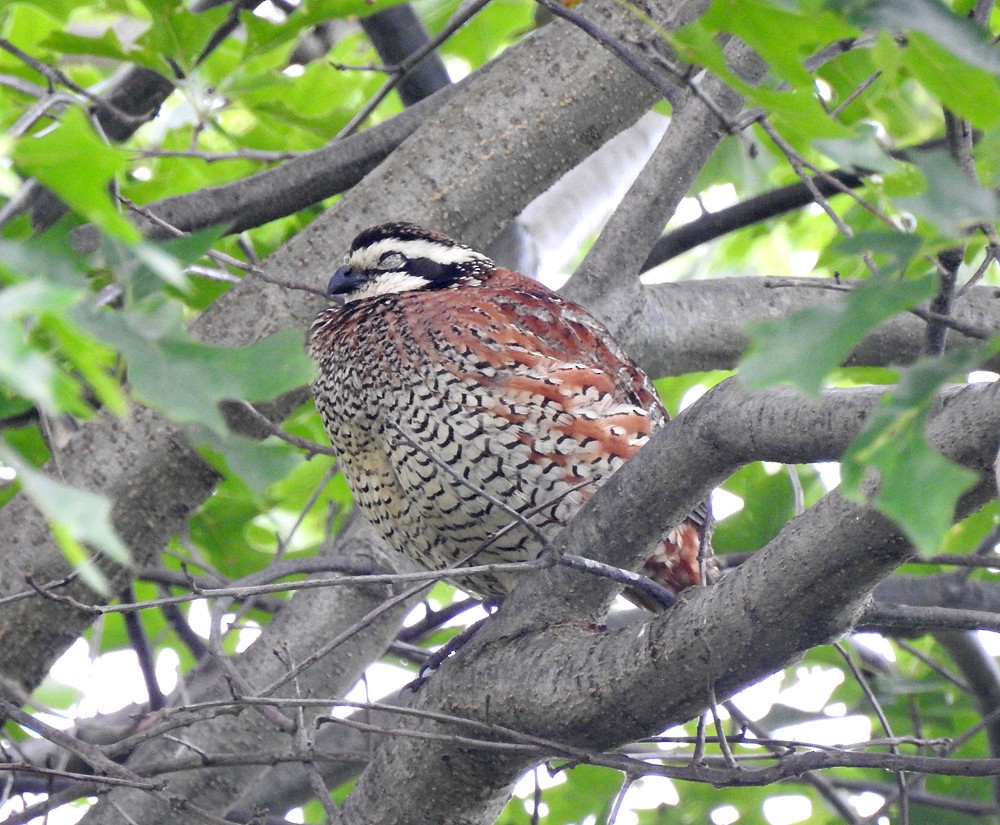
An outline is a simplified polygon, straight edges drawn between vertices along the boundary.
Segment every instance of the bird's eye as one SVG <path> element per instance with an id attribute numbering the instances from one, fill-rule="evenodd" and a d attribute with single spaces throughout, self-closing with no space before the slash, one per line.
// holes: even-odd
<path id="1" fill-rule="evenodd" d="M 407 259 L 404 255 L 398 252 L 390 252 L 383 253 L 379 259 L 379 269 L 392 270 L 402 268 L 406 263 Z"/>

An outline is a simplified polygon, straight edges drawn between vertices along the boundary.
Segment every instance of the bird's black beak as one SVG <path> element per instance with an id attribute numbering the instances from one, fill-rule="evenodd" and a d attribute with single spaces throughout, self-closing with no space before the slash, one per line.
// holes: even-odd
<path id="1" fill-rule="evenodd" d="M 328 284 L 326 292 L 327 296 L 331 298 L 349 293 L 359 286 L 365 280 L 364 276 L 355 272 L 350 266 L 342 266 L 335 271 Z"/>

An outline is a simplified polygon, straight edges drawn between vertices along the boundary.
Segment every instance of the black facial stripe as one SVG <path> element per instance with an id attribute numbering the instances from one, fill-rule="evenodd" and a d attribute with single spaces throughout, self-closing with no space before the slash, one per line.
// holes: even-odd
<path id="1" fill-rule="evenodd" d="M 423 257 L 408 260 L 404 268 L 409 274 L 427 279 L 432 282 L 458 276 L 460 272 L 457 267 L 446 265 L 427 257 Z"/>

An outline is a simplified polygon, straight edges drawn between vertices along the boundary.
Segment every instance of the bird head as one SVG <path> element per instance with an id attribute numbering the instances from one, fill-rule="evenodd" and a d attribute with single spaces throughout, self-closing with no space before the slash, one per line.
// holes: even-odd
<path id="1" fill-rule="evenodd" d="M 488 257 L 440 233 L 407 223 L 389 223 L 366 229 L 355 238 L 342 266 L 335 271 L 328 284 L 327 295 L 343 303 L 395 293 L 422 290 L 438 290 L 482 283 L 482 276 L 497 266 Z"/>

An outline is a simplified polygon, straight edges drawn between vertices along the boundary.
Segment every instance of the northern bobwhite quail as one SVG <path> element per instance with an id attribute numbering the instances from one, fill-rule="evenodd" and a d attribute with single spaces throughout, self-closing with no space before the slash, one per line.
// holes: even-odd
<path id="1" fill-rule="evenodd" d="M 327 294 L 338 301 L 320 313 L 310 329 L 309 348 L 320 369 L 314 388 L 317 405 L 348 482 L 365 515 L 393 548 L 429 570 L 453 567 L 475 553 L 472 564 L 533 559 L 544 549 L 538 534 L 519 524 L 501 502 L 525 517 L 550 541 L 587 499 L 669 419 L 649 380 L 590 313 L 535 281 L 498 266 L 486 256 L 439 233 L 404 222 L 367 229 L 354 239 L 344 264 L 332 275 Z M 706 504 L 668 533 L 659 551 L 647 561 L 643 572 L 674 592 L 700 582 L 699 553 L 707 542 L 710 514 Z M 462 588 L 489 600 L 503 598 L 517 582 L 516 574 L 502 573 L 451 577 Z"/>

